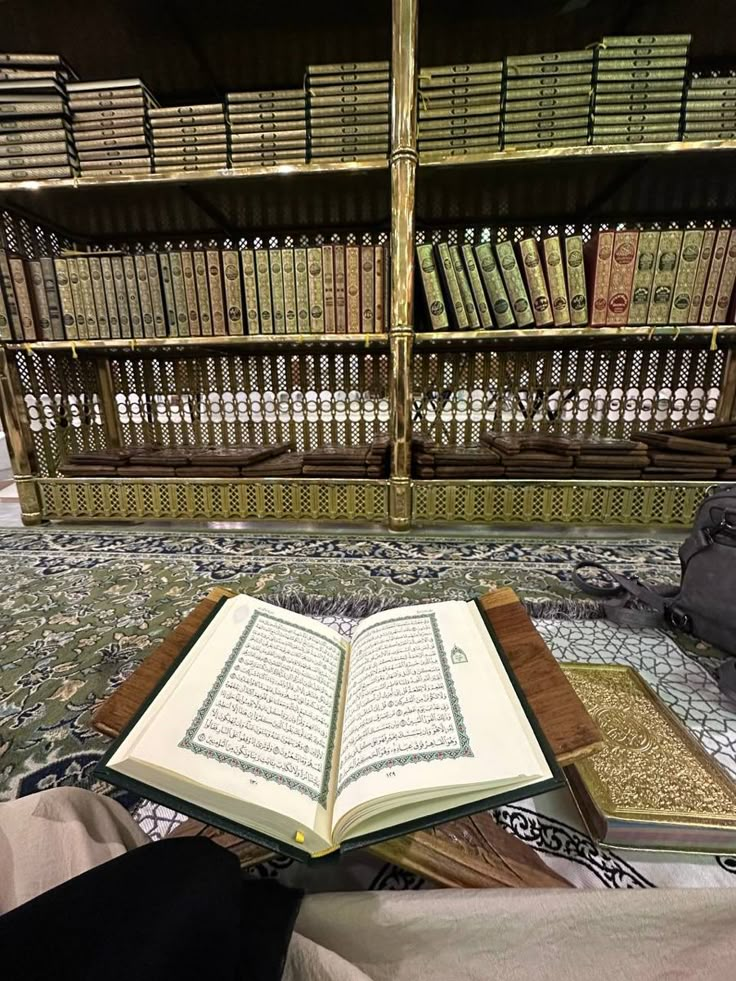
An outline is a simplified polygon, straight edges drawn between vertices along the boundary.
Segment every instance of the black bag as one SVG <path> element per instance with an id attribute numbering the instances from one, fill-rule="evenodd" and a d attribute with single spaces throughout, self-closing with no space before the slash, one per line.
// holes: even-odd
<path id="1" fill-rule="evenodd" d="M 608 619 L 623 625 L 638 627 L 669 625 L 718 648 L 731 655 L 736 655 L 736 486 L 721 486 L 713 489 L 700 506 L 692 531 L 679 550 L 681 577 L 680 586 L 648 585 L 634 578 L 615 573 L 593 562 L 579 562 L 572 575 L 573 582 L 580 589 L 601 599 Z M 724 663 L 719 674 L 722 687 L 736 692 L 736 660 Z M 614 582 L 602 587 L 584 579 L 580 574 L 582 569 L 595 569 Z"/>

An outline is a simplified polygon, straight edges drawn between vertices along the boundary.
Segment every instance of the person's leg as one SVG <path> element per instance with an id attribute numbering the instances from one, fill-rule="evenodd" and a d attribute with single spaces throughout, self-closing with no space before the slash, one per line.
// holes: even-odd
<path id="1" fill-rule="evenodd" d="M 218 981 L 279 981 L 301 894 L 267 881 L 244 882 L 236 856 L 204 838 L 179 838 L 146 845 L 90 870 L 0 917 L 0 948 L 3 952 L 3 976 L 31 981 L 97 981 L 102 971 L 107 981 L 159 981 L 163 978 L 192 981 L 215 977 Z"/>
<path id="2" fill-rule="evenodd" d="M 45 791 L 0 804 L 0 913 L 4 913 L 57 885 L 98 865 L 150 841 L 126 811 L 113 800 L 81 789 L 63 788 Z"/>

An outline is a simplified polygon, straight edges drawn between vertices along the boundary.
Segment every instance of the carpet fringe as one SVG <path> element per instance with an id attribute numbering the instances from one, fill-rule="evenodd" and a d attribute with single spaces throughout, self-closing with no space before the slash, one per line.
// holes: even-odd
<path id="1" fill-rule="evenodd" d="M 406 605 L 405 601 L 399 597 L 391 598 L 367 595 L 330 597 L 294 592 L 282 592 L 263 598 L 268 602 L 283 609 L 311 617 L 337 616 L 359 620 L 378 613 Z M 594 600 L 579 600 L 567 598 L 530 600 L 522 602 L 530 616 L 535 619 L 588 620 L 605 619 L 606 614 L 602 603 Z M 430 603 L 435 601 L 429 598 L 418 601 L 422 603 Z M 468 593 L 467 600 L 473 599 L 475 595 Z"/>

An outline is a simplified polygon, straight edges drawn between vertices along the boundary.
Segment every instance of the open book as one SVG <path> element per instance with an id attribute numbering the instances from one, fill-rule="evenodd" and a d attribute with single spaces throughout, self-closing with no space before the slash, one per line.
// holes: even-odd
<path id="1" fill-rule="evenodd" d="M 326 625 L 242 595 L 225 600 L 97 770 L 106 779 L 296 858 L 315 858 L 340 848 L 357 847 L 558 786 L 559 772 L 547 745 L 528 714 L 476 603 L 446 602 L 388 611 L 363 620 L 348 639 Z"/>

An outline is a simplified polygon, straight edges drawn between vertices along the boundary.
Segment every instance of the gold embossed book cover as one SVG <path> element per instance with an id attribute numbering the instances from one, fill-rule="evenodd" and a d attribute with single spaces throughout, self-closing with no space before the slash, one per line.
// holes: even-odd
<path id="1" fill-rule="evenodd" d="M 604 734 L 604 746 L 589 758 L 566 769 L 569 782 L 582 815 L 593 836 L 606 844 L 630 848 L 719 853 L 736 851 L 736 783 L 702 747 L 634 669 L 621 665 L 566 664 L 562 667 L 581 700 Z"/>

